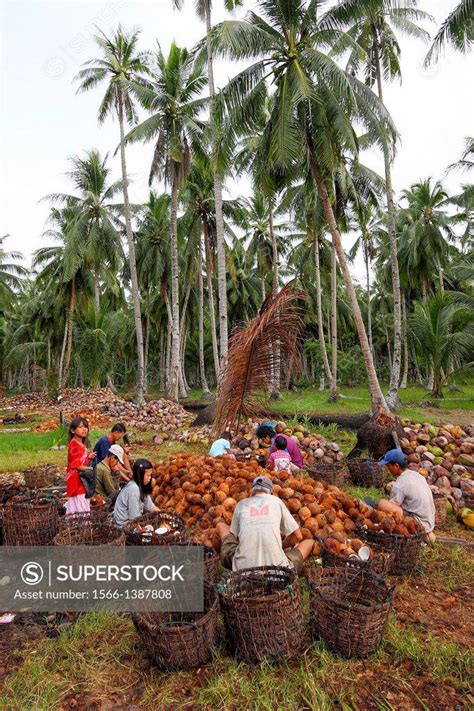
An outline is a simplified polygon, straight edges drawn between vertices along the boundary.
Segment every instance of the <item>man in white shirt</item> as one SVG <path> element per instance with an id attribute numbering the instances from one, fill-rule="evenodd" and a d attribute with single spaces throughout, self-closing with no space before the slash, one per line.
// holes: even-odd
<path id="1" fill-rule="evenodd" d="M 415 518 L 422 523 L 427 534 L 427 539 L 431 542 L 435 541 L 433 530 L 435 523 L 435 507 L 431 490 L 425 478 L 418 472 L 408 468 L 408 462 L 404 453 L 396 448 L 387 452 L 378 464 L 386 465 L 393 476 L 397 477 L 390 494 L 390 501 L 383 499 L 379 502 L 378 508 L 389 513 L 397 512 Z"/>
<path id="2" fill-rule="evenodd" d="M 226 454 L 230 448 L 231 444 L 231 433 L 227 431 L 222 434 L 220 438 L 215 441 L 210 448 L 209 455 L 215 457 L 221 456 Z"/>
<path id="3" fill-rule="evenodd" d="M 281 500 L 272 495 L 273 484 L 271 480 L 264 476 L 258 476 L 253 481 L 251 497 L 237 502 L 230 527 L 224 523 L 219 523 L 216 528 L 221 541 L 221 559 L 224 566 L 235 571 L 262 566 L 280 566 L 294 569 L 298 575 L 301 571 L 305 560 L 310 556 L 313 546 L 313 540 L 303 538 L 300 527 Z M 281 532 L 285 537 L 282 542 Z"/>

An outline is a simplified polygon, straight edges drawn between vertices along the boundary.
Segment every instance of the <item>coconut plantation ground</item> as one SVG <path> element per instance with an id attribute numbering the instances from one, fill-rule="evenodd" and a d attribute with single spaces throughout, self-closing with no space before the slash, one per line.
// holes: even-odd
<path id="1" fill-rule="evenodd" d="M 161 673 L 144 654 L 128 615 L 88 613 L 64 625 L 44 624 L 42 620 L 27 620 L 4 627 L 0 636 L 0 708 L 5 711 L 62 709 L 67 710 L 155 709 L 296 710 L 301 709 L 359 711 L 370 709 L 381 711 L 469 709 L 473 707 L 473 601 L 474 537 L 450 514 L 440 536 L 463 539 L 466 545 L 449 546 L 439 543 L 423 553 L 423 571 L 408 578 L 390 578 L 397 586 L 394 608 L 385 638 L 377 652 L 368 661 L 344 660 L 325 649 L 323 644 L 307 642 L 300 659 L 276 667 L 266 664 L 253 668 L 234 660 L 222 644 L 215 652 L 213 663 L 193 673 Z M 19 470 L 32 464 L 49 461 L 64 465 L 65 451 L 50 448 L 66 441 L 63 428 L 47 433 L 5 433 L 0 436 L 0 461 L 3 472 Z M 172 442 L 157 446 L 152 444 L 153 432 L 138 433 L 131 453 L 161 459 L 182 451 L 204 454 L 208 446 Z M 324 405 L 319 392 L 305 391 L 284 395 L 283 402 L 289 411 L 301 413 L 300 405 L 317 410 Z M 347 454 L 355 440 L 354 432 L 333 426 L 310 429 L 338 442 Z M 345 489 L 353 496 L 380 496 L 382 491 L 351 486 Z M 356 403 L 359 391 L 347 391 L 348 398 L 338 403 L 338 413 L 346 412 L 345 405 L 351 396 Z M 416 408 L 425 422 L 433 413 L 422 408 L 418 400 Z M 471 385 L 454 395 L 462 401 L 473 390 Z M 102 427 L 91 432 L 91 440 L 108 431 Z M 462 411 L 470 417 L 469 404 L 464 401 Z M 309 588 L 303 580 L 306 606 Z"/>

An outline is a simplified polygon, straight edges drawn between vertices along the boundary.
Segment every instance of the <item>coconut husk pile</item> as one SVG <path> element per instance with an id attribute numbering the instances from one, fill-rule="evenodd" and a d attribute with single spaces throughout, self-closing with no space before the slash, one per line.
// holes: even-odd
<path id="1" fill-rule="evenodd" d="M 218 522 L 230 523 L 236 503 L 250 494 L 252 481 L 259 473 L 271 477 L 274 483 L 274 492 L 285 504 L 302 528 L 304 538 L 324 538 L 333 532 L 350 533 L 356 531 L 356 524 L 366 518 L 370 510 L 362 502 L 349 497 L 337 487 L 303 476 L 294 476 L 283 470 L 274 475 L 259 466 L 256 460 L 239 462 L 229 457 L 200 457 L 182 454 L 154 465 L 152 498 L 159 508 L 174 511 L 184 517 L 188 525 L 194 529 L 193 538 L 209 546 L 215 544 L 215 528 Z M 319 544 L 315 541 L 314 554 L 319 554 Z"/>
<path id="2" fill-rule="evenodd" d="M 104 411 L 110 418 L 125 421 L 129 427 L 133 427 L 139 430 L 153 429 L 158 432 L 166 434 L 173 433 L 184 426 L 188 426 L 194 417 L 186 412 L 182 406 L 172 401 L 164 399 L 153 400 L 141 405 L 117 399 L 115 401 L 107 405 Z"/>
<path id="3" fill-rule="evenodd" d="M 411 467 L 426 476 L 434 494 L 442 494 L 449 498 L 453 503 L 460 502 L 464 499 L 470 500 L 474 495 L 474 428 L 462 428 L 448 423 L 440 428 L 428 423 L 418 424 L 404 420 L 402 423 L 405 435 L 400 442 L 402 448 L 407 455 Z"/>
<path id="4" fill-rule="evenodd" d="M 292 427 L 283 421 L 278 421 L 275 426 L 277 433 L 283 433 L 293 438 L 299 447 L 306 465 L 311 467 L 320 462 L 331 464 L 344 458 L 338 444 L 334 442 L 327 443 L 323 436 L 310 433 L 303 425 L 297 425 Z M 268 454 L 269 448 L 255 436 L 256 429 L 262 423 L 250 419 L 240 426 L 238 433 L 232 439 L 232 446 L 229 452 L 238 458 L 255 459 Z M 210 425 L 197 430 L 185 432 L 175 438 L 179 441 L 184 441 L 192 444 L 197 443 L 209 444 L 213 439 L 213 429 Z"/>

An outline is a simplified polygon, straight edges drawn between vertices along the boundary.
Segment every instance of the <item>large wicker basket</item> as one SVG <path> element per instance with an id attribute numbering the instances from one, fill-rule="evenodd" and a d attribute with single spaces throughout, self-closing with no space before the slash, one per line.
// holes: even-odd
<path id="1" fill-rule="evenodd" d="M 186 528 L 186 522 L 181 516 L 173 512 L 165 511 L 158 511 L 145 514 L 132 520 L 123 527 L 126 538 L 126 545 L 164 545 L 177 542 L 183 540 L 183 536 Z M 168 533 L 162 534 L 155 533 L 155 530 L 165 526 L 171 529 Z M 146 534 L 138 529 L 142 529 L 148 525 L 152 525 L 154 530 Z"/>
<path id="2" fill-rule="evenodd" d="M 342 486 L 348 483 L 350 479 L 345 461 L 340 461 L 331 464 L 320 462 L 312 466 L 307 467 L 307 472 L 313 479 L 327 482 L 329 484 L 337 486 Z"/>
<path id="3" fill-rule="evenodd" d="M 366 657 L 376 649 L 384 633 L 393 599 L 394 587 L 389 585 L 385 581 L 368 570 L 357 570 L 341 567 L 323 569 L 310 583 L 310 631 L 313 639 L 322 639 L 327 647 L 345 657 Z"/>
<path id="4" fill-rule="evenodd" d="M 240 659 L 252 664 L 260 663 L 264 660 L 275 662 L 291 658 L 298 654 L 304 642 L 304 622 L 299 581 L 292 569 L 267 566 L 231 573 L 222 584 L 218 585 L 227 636 L 230 648 Z"/>
<path id="5" fill-rule="evenodd" d="M 203 552 L 202 554 L 203 558 L 203 575 L 206 582 L 213 585 L 217 582 L 218 574 L 219 556 L 215 549 L 209 546 L 207 546 L 191 540 L 180 540 L 172 544 L 182 548 L 186 548 L 191 550 L 195 548 L 201 548 Z"/>
<path id="6" fill-rule="evenodd" d="M 441 527 L 446 523 L 447 515 L 448 501 L 446 497 L 442 495 L 438 494 L 433 496 L 435 508 L 435 527 Z"/>
<path id="7" fill-rule="evenodd" d="M 385 577 L 389 571 L 391 553 L 374 544 L 370 546 L 373 552 L 373 557 L 367 561 L 363 561 L 353 557 L 349 558 L 340 554 L 336 554 L 327 550 L 322 543 L 321 550 L 322 567 L 346 567 L 354 569 L 365 569 L 370 570 L 381 577 Z"/>
<path id="8" fill-rule="evenodd" d="M 30 489 L 35 489 L 47 487 L 53 483 L 58 478 L 59 470 L 55 464 L 43 464 L 22 471 L 26 486 Z"/>
<path id="9" fill-rule="evenodd" d="M 125 541 L 125 536 L 123 530 L 111 522 L 90 518 L 84 518 L 80 520 L 71 520 L 69 524 L 62 526 L 61 530 L 55 537 L 53 543 L 58 546 L 67 546 L 88 545 L 92 546 L 101 545 L 124 545 Z"/>
<path id="10" fill-rule="evenodd" d="M 60 518 L 59 527 L 59 531 L 61 531 L 65 528 L 77 524 L 85 524 L 91 521 L 98 521 L 104 523 L 111 520 L 110 509 L 105 505 L 103 506 L 92 506 L 89 512 L 82 512 L 67 514 Z"/>
<path id="11" fill-rule="evenodd" d="M 7 503 L 3 509 L 3 530 L 4 544 L 11 546 L 39 546 L 51 544 L 58 530 L 58 509 L 56 501 L 50 498 L 34 497 L 24 497 L 20 500 Z"/>
<path id="12" fill-rule="evenodd" d="M 218 639 L 218 621 L 219 603 L 215 588 L 209 585 L 204 586 L 204 609 L 203 613 L 167 612 L 132 613 L 132 618 L 136 629 L 147 651 L 159 668 L 165 670 L 189 670 L 206 664 L 212 659 L 212 650 Z"/>
<path id="13" fill-rule="evenodd" d="M 371 544 L 377 545 L 382 549 L 391 553 L 388 573 L 394 575 L 404 575 L 413 573 L 416 568 L 420 566 L 421 558 L 422 545 L 424 541 L 424 535 L 418 532 L 409 536 L 405 536 L 381 531 L 374 531 L 360 526 L 359 531 L 361 536 Z"/>
<path id="14" fill-rule="evenodd" d="M 388 478 L 385 467 L 370 459 L 348 459 L 347 464 L 353 484 L 366 487 L 372 486 L 382 488 L 386 483 Z"/>

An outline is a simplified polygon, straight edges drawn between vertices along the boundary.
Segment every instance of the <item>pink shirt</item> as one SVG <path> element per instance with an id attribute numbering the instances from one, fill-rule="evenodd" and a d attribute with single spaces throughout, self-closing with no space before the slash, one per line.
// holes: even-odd
<path id="1" fill-rule="evenodd" d="M 291 458 L 292 463 L 293 463 L 300 468 L 304 468 L 304 461 L 299 448 L 295 441 L 288 436 L 284 434 L 274 435 L 276 436 L 280 436 L 285 438 L 287 442 L 287 451 Z M 270 451 L 272 453 L 276 451 L 275 436 L 272 440 Z"/>
<path id="2" fill-rule="evenodd" d="M 271 465 L 272 470 L 276 471 L 287 470 L 289 469 L 291 462 L 291 458 L 288 452 L 281 450 L 276 450 L 275 452 L 271 453 L 269 458 Z"/>

